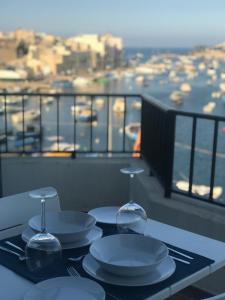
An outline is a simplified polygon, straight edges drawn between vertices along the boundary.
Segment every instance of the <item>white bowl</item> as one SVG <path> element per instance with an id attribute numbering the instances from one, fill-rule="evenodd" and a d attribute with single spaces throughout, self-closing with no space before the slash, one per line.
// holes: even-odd
<path id="1" fill-rule="evenodd" d="M 104 270 L 116 275 L 123 276 L 138 276 L 146 274 L 152 270 L 165 259 L 168 255 L 168 250 L 165 244 L 153 238 L 140 235 L 132 234 L 119 234 L 105 237 L 98 240 L 93 243 L 90 248 L 90 253 L 92 256 L 100 265 Z"/>
<path id="2" fill-rule="evenodd" d="M 95 218 L 85 213 L 73 211 L 63 211 L 59 212 L 46 212 L 46 227 L 48 232 L 54 235 L 63 243 L 73 242 L 84 239 L 86 236 L 94 226 L 96 222 Z M 36 215 L 30 219 L 28 223 L 30 228 L 36 231 L 41 231 L 41 215 Z"/>

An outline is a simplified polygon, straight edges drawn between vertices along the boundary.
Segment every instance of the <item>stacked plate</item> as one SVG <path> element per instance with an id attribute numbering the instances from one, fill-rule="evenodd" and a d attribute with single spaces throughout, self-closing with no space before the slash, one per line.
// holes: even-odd
<path id="1" fill-rule="evenodd" d="M 43 281 L 37 284 L 32 286 L 32 287 L 24 296 L 23 300 L 41 300 L 39 299 L 46 300 L 70 300 L 74 299 L 85 300 L 105 300 L 105 293 L 103 289 L 100 285 L 93 281 L 86 278 L 76 277 L 77 278 L 65 277 L 58 277 Z"/>
<path id="2" fill-rule="evenodd" d="M 77 248 L 91 244 L 94 241 L 102 236 L 102 231 L 99 227 L 95 226 L 96 222 L 95 218 L 85 213 L 73 211 L 61 211 L 59 212 L 50 212 L 46 213 L 46 227 L 47 231 L 57 237 L 61 243 L 63 249 Z M 27 242 L 32 236 L 41 230 L 41 215 L 37 215 L 29 219 L 28 226 L 22 234 L 23 240 Z"/>
<path id="3" fill-rule="evenodd" d="M 86 272 L 93 277 L 101 281 L 117 285 L 126 286 L 141 286 L 158 283 L 172 275 L 175 270 L 175 264 L 168 254 L 168 250 L 165 244 L 153 238 L 134 234 L 120 234 L 118 235 L 112 235 L 99 239 L 92 244 L 90 248 L 90 253 L 83 259 L 83 266 Z"/>
<path id="4" fill-rule="evenodd" d="M 95 218 L 97 222 L 102 223 L 100 224 L 116 225 L 116 216 L 118 211 L 120 207 L 118 206 L 106 206 L 102 207 L 99 207 L 91 210 L 87 213 L 89 214 Z"/>

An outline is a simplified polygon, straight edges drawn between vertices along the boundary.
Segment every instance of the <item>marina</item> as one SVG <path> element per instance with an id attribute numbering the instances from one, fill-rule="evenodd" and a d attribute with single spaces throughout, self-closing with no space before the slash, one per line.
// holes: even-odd
<path id="1" fill-rule="evenodd" d="M 86 152 L 90 151 L 104 152 L 107 145 L 114 151 L 120 151 L 124 147 L 128 151 L 133 149 L 140 128 L 141 116 L 141 101 L 137 98 L 105 97 L 104 94 L 116 93 L 147 94 L 152 96 L 162 103 L 177 110 L 209 114 L 214 114 L 224 116 L 225 112 L 224 97 L 225 99 L 224 74 L 225 64 L 223 60 L 215 60 L 214 58 L 202 59 L 195 55 L 188 49 L 179 49 L 173 53 L 169 50 L 144 49 L 143 55 L 139 60 L 137 66 L 115 70 L 110 76 L 105 73 L 97 74 L 98 81 L 94 76 L 88 78 L 88 84 L 84 84 L 81 79 L 76 81 L 83 84 L 73 84 L 69 85 L 65 78 L 39 89 L 33 86 L 27 87 L 29 93 L 41 92 L 53 94 L 40 97 L 34 96 L 25 97 L 23 101 L 20 96 L 15 96 L 6 102 L 8 129 L 11 125 L 13 129 L 13 136 L 16 136 L 16 132 L 22 130 L 22 123 L 23 117 L 22 110 L 24 106 L 24 115 L 25 125 L 33 125 L 38 127 L 40 122 L 40 103 L 42 128 L 41 144 L 44 151 L 58 149 L 54 143 L 61 142 L 60 150 L 73 149 Z M 210 174 L 202 168 L 208 159 L 206 152 L 210 152 L 212 125 L 211 121 L 203 120 L 198 123 L 197 148 L 203 150 L 196 153 L 196 159 L 199 163 L 194 175 L 195 184 L 208 186 Z M 189 174 L 188 159 L 188 148 L 176 146 L 174 173 L 177 181 L 182 180 L 178 171 L 181 167 L 185 175 Z M 176 129 L 176 145 L 191 145 L 190 124 L 188 118 L 178 119 Z M 10 152 L 22 147 L 36 150 L 40 149 L 40 141 L 33 137 L 26 138 L 26 143 L 21 146 L 18 138 L 8 138 L 7 143 Z M 222 171 L 225 161 L 223 155 L 219 155 L 216 171 L 219 175 L 217 179 L 217 186 L 224 187 L 225 177 Z M 223 125 L 219 130 L 217 152 L 223 154 L 225 133 Z M 5 125 L 5 100 L 1 96 L 0 109 L 0 125 L 3 129 Z M 73 92 L 83 93 L 103 93 L 103 96 L 77 96 L 76 99 L 65 94 Z M 1 138 L 1 150 L 5 147 L 6 139 L 3 131 Z M 136 49 L 130 49 L 126 55 L 128 59 Z M 55 93 L 66 93 L 57 100 Z M 57 127 L 57 106 L 59 110 L 59 127 Z M 103 82 L 99 83 L 99 79 L 105 76 L 107 80 Z M 106 125 L 109 120 L 109 135 L 108 138 Z M 76 132 L 74 136 L 74 119 L 76 123 Z M 8 91 L 15 91 L 11 86 Z M 24 91 L 22 87 L 16 91 Z M 12 99 L 15 104 L 11 105 Z M 59 141 L 57 138 L 58 131 Z"/>

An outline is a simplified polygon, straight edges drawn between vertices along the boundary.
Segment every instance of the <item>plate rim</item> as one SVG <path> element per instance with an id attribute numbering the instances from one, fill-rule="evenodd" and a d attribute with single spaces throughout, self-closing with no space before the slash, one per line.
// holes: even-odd
<path id="1" fill-rule="evenodd" d="M 165 280 L 174 274 L 174 273 L 176 269 L 176 264 L 174 260 L 169 256 L 168 255 L 165 259 L 169 260 L 172 263 L 173 269 L 171 269 L 171 272 L 166 275 L 159 280 L 155 281 L 151 283 L 146 283 L 148 282 L 142 283 L 130 283 L 132 282 L 122 283 L 123 284 L 114 281 L 114 282 L 111 281 L 98 276 L 94 276 L 92 272 L 90 272 L 90 271 L 86 265 L 87 260 L 90 259 L 88 260 L 92 259 L 99 265 L 97 261 L 89 254 L 87 254 L 84 258 L 82 262 L 82 266 L 86 273 L 93 278 L 102 282 L 113 285 L 118 286 L 131 287 L 148 286 L 159 283 Z M 134 277 L 127 277 L 127 279 L 134 279 Z M 108 274 L 113 277 L 113 275 L 109 273 L 107 273 L 108 276 Z M 146 275 L 143 275 L 143 277 L 146 277 Z M 104 273 L 104 269 L 102 272 Z M 99 268 L 101 269 L 100 265 Z M 117 276 L 114 277 L 117 278 Z"/>
<path id="2" fill-rule="evenodd" d="M 95 226 L 96 221 L 94 217 L 91 215 L 87 213 L 78 211 L 68 210 L 64 210 L 60 211 L 47 211 L 46 214 L 46 219 L 48 214 L 50 215 L 65 214 L 76 214 L 83 215 L 83 216 L 87 215 L 93 218 L 92 222 L 90 223 L 88 227 L 85 227 L 85 229 L 75 232 L 71 231 L 66 233 L 64 232 L 54 232 L 51 230 L 49 231 L 53 233 L 51 234 L 58 235 L 70 235 L 76 233 L 76 234 L 80 234 L 85 231 L 93 227 L 94 224 Z M 35 218 L 38 219 L 42 218 L 41 217 L 41 214 L 39 214 L 32 216 L 28 221 L 28 223 L 29 227 L 33 229 L 34 231 L 38 231 L 41 229 L 34 222 Z"/>
<path id="3" fill-rule="evenodd" d="M 90 239 L 86 241 L 85 240 L 82 244 L 78 244 L 78 242 L 76 242 L 70 243 L 72 242 L 66 243 L 61 243 L 62 249 L 62 250 L 73 249 L 87 246 L 89 245 L 97 239 L 102 237 L 103 233 L 103 230 L 98 226 L 96 224 L 90 232 L 95 229 L 97 235 L 97 231 L 99 233 L 99 237 L 98 238 Z M 25 228 L 21 234 L 21 237 L 24 242 L 27 243 L 28 241 L 24 236 L 25 232 L 29 230 L 32 230 L 32 228 L 28 227 L 26 228 Z"/>
<path id="4" fill-rule="evenodd" d="M 94 208 L 88 211 L 88 215 L 89 214 L 95 218 L 98 223 L 112 225 L 116 225 L 116 222 L 109 222 L 111 221 L 107 222 L 103 221 L 97 219 L 96 216 L 93 215 L 92 212 L 98 210 L 105 208 L 111 208 L 118 209 L 121 207 L 119 206 L 103 206 L 95 208 Z"/>

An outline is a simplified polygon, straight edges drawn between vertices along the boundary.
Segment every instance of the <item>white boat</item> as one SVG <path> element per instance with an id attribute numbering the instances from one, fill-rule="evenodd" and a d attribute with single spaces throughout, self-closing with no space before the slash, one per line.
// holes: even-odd
<path id="1" fill-rule="evenodd" d="M 225 80 L 225 72 L 222 72 L 220 75 L 221 79 L 224 80 Z"/>
<path id="2" fill-rule="evenodd" d="M 172 70 L 173 71 L 170 71 L 169 75 L 169 79 L 173 79 L 177 76 L 176 71 Z"/>
<path id="3" fill-rule="evenodd" d="M 129 139 L 133 140 L 131 141 L 136 141 L 138 136 L 139 131 L 140 133 L 141 128 L 141 124 L 137 122 L 138 123 L 132 123 L 128 124 L 125 128 L 125 133 Z"/>
<path id="4" fill-rule="evenodd" d="M 75 145 L 75 149 L 74 148 L 74 144 L 66 143 L 61 143 L 61 141 L 58 145 L 58 143 L 53 143 L 49 149 L 49 150 L 54 152 L 54 151 L 58 152 L 56 151 L 63 151 L 68 152 L 66 151 L 70 152 L 76 150 L 79 150 L 80 149 L 80 145 L 78 144 Z"/>
<path id="5" fill-rule="evenodd" d="M 206 65 L 204 63 L 200 63 L 198 66 L 198 68 L 200 71 L 204 71 L 206 69 Z"/>
<path id="6" fill-rule="evenodd" d="M 49 142 L 53 142 L 62 141 L 64 139 L 63 136 L 48 136 L 50 137 L 46 137 L 46 140 L 51 141 Z"/>
<path id="7" fill-rule="evenodd" d="M 207 74 L 210 76 L 216 75 L 216 70 L 214 68 L 210 68 L 207 70 Z"/>
<path id="8" fill-rule="evenodd" d="M 96 107 L 99 109 L 101 109 L 104 105 L 105 100 L 102 98 L 96 98 L 95 103 Z"/>
<path id="9" fill-rule="evenodd" d="M 134 77 L 134 73 L 127 71 L 129 72 L 125 72 L 124 75 L 125 78 L 129 79 Z"/>
<path id="10" fill-rule="evenodd" d="M 192 89 L 190 84 L 188 83 L 182 83 L 180 87 L 180 90 L 185 93 L 187 93 L 191 92 Z"/>
<path id="11" fill-rule="evenodd" d="M 210 113 L 215 109 L 216 105 L 217 104 L 213 102 L 209 102 L 207 105 L 203 106 L 203 112 L 206 113 Z"/>
<path id="12" fill-rule="evenodd" d="M 221 83 L 220 86 L 219 86 L 221 91 L 224 92 L 225 92 L 225 83 Z"/>
<path id="13" fill-rule="evenodd" d="M 137 84 L 143 84 L 144 82 L 144 76 L 137 76 L 135 80 Z"/>
<path id="14" fill-rule="evenodd" d="M 20 105 L 21 107 L 22 102 L 22 98 L 20 97 L 11 97 L 7 96 L 6 99 L 2 99 L 3 104 L 5 101 L 8 106 L 13 105 L 11 106 Z M 23 99 L 26 100 L 26 98 Z"/>
<path id="15" fill-rule="evenodd" d="M 30 121 L 38 119 L 40 116 L 40 112 L 36 110 L 29 110 L 24 112 L 24 121 Z M 20 123 L 23 122 L 23 115 L 21 112 L 19 113 L 14 114 L 10 117 L 12 118 L 12 122 L 16 124 L 16 123 Z"/>
<path id="16" fill-rule="evenodd" d="M 181 104 L 183 99 L 183 93 L 179 91 L 173 91 L 170 95 L 170 97 L 171 101 L 175 103 L 176 104 Z"/>
<path id="17" fill-rule="evenodd" d="M 89 80 L 83 77 L 77 77 L 77 78 L 73 80 L 73 86 L 78 87 L 85 87 L 89 84 Z"/>
<path id="18" fill-rule="evenodd" d="M 75 105 L 71 106 L 71 113 L 75 114 L 75 113 L 77 114 L 82 112 L 82 110 L 87 109 L 91 108 L 90 107 L 86 102 L 77 102 L 75 106 L 73 106 Z"/>
<path id="19" fill-rule="evenodd" d="M 52 96 L 46 96 L 48 97 L 43 97 L 42 99 L 42 103 L 47 105 L 52 103 L 57 99 Z"/>
<path id="20" fill-rule="evenodd" d="M 22 112 L 22 108 L 18 106 L 14 106 L 8 105 L 6 107 L 6 112 L 9 113 L 17 113 Z"/>
<path id="21" fill-rule="evenodd" d="M 199 185 L 193 184 L 192 187 L 192 193 L 201 196 L 205 196 L 209 194 L 210 192 L 210 187 L 205 185 Z M 186 181 L 182 181 L 182 180 L 176 182 L 176 187 L 180 190 L 187 192 L 189 191 L 189 183 Z M 219 199 L 223 192 L 223 188 L 220 186 L 215 186 L 213 189 L 213 199 Z"/>
<path id="22" fill-rule="evenodd" d="M 211 95 L 212 98 L 217 98 L 217 99 L 221 97 L 221 92 L 217 91 L 219 92 L 214 91 L 216 92 L 212 92 Z"/>
<path id="23" fill-rule="evenodd" d="M 125 110 L 125 102 L 124 98 L 116 98 L 115 102 L 113 106 L 113 111 L 117 113 L 123 113 Z"/>

